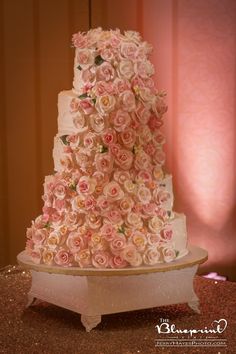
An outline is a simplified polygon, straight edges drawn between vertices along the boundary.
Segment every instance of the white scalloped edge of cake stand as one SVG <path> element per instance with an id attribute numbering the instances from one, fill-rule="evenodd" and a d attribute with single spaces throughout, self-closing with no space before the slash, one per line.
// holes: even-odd
<path id="1" fill-rule="evenodd" d="M 30 270 L 32 278 L 32 283 L 31 288 L 28 294 L 28 302 L 27 307 L 40 302 L 45 301 L 81 314 L 81 321 L 88 332 L 100 323 L 102 315 L 155 307 L 174 304 L 185 303 L 196 312 L 200 314 L 199 305 L 199 300 L 193 289 L 193 280 L 199 265 L 207 260 L 208 256 L 207 251 L 195 246 L 189 246 L 187 255 L 182 258 L 169 263 L 161 263 L 155 266 L 149 267 L 128 268 L 122 269 L 102 269 L 52 266 L 40 265 L 34 264 L 24 250 L 17 257 L 18 263 L 23 267 Z"/>

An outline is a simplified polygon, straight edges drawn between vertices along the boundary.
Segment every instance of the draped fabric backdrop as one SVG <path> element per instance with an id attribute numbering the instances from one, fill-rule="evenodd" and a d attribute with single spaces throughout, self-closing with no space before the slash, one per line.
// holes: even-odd
<path id="1" fill-rule="evenodd" d="M 167 101 L 169 106 L 164 128 L 166 135 L 167 170 L 173 174 L 175 197 L 175 210 L 186 213 L 189 242 L 206 248 L 210 254 L 205 270 L 216 270 L 236 280 L 236 217 L 235 213 L 236 191 L 235 113 L 236 103 L 236 1 L 229 0 L 92 0 L 92 27 L 131 29 L 140 31 L 146 40 L 152 43 L 154 47 L 152 60 L 156 68 L 155 78 L 158 88 L 168 91 Z M 41 212 L 44 176 L 53 173 L 52 149 L 54 136 L 57 132 L 57 95 L 62 90 L 71 88 L 74 50 L 69 46 L 72 33 L 89 29 L 89 0 L 0 0 L 0 66 L 2 82 L 0 86 L 1 110 L 0 133 L 0 223 L 1 227 L 0 250 L 0 264 L 16 263 L 16 254 L 24 249 L 26 227 Z"/>

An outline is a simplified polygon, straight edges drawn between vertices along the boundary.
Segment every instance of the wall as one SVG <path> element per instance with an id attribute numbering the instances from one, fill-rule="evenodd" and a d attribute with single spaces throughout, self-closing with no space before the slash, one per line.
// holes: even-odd
<path id="1" fill-rule="evenodd" d="M 155 46 L 152 59 L 157 70 L 155 78 L 159 88 L 164 88 L 168 93 L 168 100 L 169 109 L 165 123 L 167 162 L 167 169 L 173 174 L 175 191 L 175 209 L 186 213 L 188 222 L 189 242 L 206 248 L 209 252 L 209 260 L 202 270 L 213 269 L 228 275 L 232 279 L 236 279 L 235 263 L 236 259 L 235 214 L 236 189 L 235 146 L 235 110 L 236 4 L 235 0 L 92 0 L 92 26 L 139 30 L 147 40 Z M 44 176 L 52 173 L 53 165 L 51 154 L 53 143 L 53 137 L 56 133 L 57 95 L 60 90 L 71 88 L 73 51 L 70 47 L 71 34 L 78 30 L 87 30 L 89 26 L 88 1 L 82 0 L 1 0 L 0 43 L 2 55 L 0 56 L 3 81 L 1 88 L 1 129 L 0 220 L 1 224 L 0 253 L 1 264 L 14 263 L 16 254 L 24 248 L 26 228 L 34 217 L 39 214 L 42 204 L 41 198 Z"/>

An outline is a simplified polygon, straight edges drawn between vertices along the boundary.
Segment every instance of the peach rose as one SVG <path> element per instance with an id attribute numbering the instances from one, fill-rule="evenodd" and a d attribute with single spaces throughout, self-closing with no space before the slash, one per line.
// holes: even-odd
<path id="1" fill-rule="evenodd" d="M 130 212 L 134 205 L 134 202 L 131 197 L 127 196 L 123 196 L 125 197 L 120 201 L 119 206 L 122 214 L 126 214 Z"/>
<path id="2" fill-rule="evenodd" d="M 144 234 L 138 231 L 135 231 L 133 235 L 132 236 L 132 240 L 133 244 L 137 247 L 136 248 L 139 252 L 143 252 L 145 249 L 147 242 L 147 240 Z"/>
<path id="3" fill-rule="evenodd" d="M 45 249 L 42 254 L 43 263 L 50 265 L 53 264 L 54 257 L 55 253 L 51 250 L 49 249 Z"/>
<path id="4" fill-rule="evenodd" d="M 148 188 L 144 186 L 140 186 L 137 191 L 137 196 L 139 200 L 142 204 L 148 204 L 150 201 L 152 197 L 149 189 Z"/>
<path id="5" fill-rule="evenodd" d="M 129 79 L 127 80 L 131 79 L 134 74 L 134 68 L 133 64 L 131 60 L 129 60 L 123 59 L 125 60 L 121 60 L 118 67 L 118 74 L 120 78 Z"/>
<path id="6" fill-rule="evenodd" d="M 124 197 L 124 193 L 120 186 L 117 182 L 113 181 L 105 185 L 105 186 L 103 190 L 104 195 L 111 201 L 116 201 L 122 199 Z"/>
<path id="7" fill-rule="evenodd" d="M 78 252 L 78 253 L 74 255 L 76 263 L 77 262 L 78 262 L 80 267 L 82 268 L 86 267 L 90 267 L 92 264 L 90 250 L 88 249 L 83 249 Z"/>
<path id="8" fill-rule="evenodd" d="M 97 97 L 97 98 L 96 102 L 95 107 L 97 110 L 101 115 L 105 115 L 112 111 L 115 107 L 116 101 L 115 97 L 113 95 L 109 95 L 108 94 L 101 96 Z"/>
<path id="9" fill-rule="evenodd" d="M 130 124 L 131 120 L 130 116 L 128 112 L 124 112 L 123 110 L 117 110 L 111 114 L 111 122 L 114 126 L 114 129 L 119 132 L 120 132 L 124 131 L 129 124 Z"/>
<path id="10" fill-rule="evenodd" d="M 61 266 L 70 266 L 72 261 L 72 255 L 68 252 L 63 249 L 60 249 L 56 254 L 54 258 L 55 263 Z"/>
<path id="11" fill-rule="evenodd" d="M 110 209 L 111 207 L 111 203 L 110 203 L 108 198 L 104 196 L 102 196 L 102 195 L 98 197 L 97 202 L 97 208 L 98 206 L 101 210 L 102 211 L 106 211 Z"/>
<path id="12" fill-rule="evenodd" d="M 143 260 L 146 265 L 154 265 L 160 262 L 160 253 L 157 249 L 156 247 L 148 247 L 145 252 L 143 256 Z"/>
<path id="13" fill-rule="evenodd" d="M 78 195 L 72 199 L 71 202 L 73 212 L 85 213 L 85 197 L 82 195 Z"/>
<path id="14" fill-rule="evenodd" d="M 98 114 L 92 114 L 94 115 L 90 115 L 89 120 L 90 118 L 90 124 L 92 129 L 97 133 L 99 133 L 104 129 L 105 125 L 104 118 Z"/>
<path id="15" fill-rule="evenodd" d="M 163 125 L 163 121 L 156 117 L 156 115 L 152 114 L 150 117 L 149 122 L 148 120 L 148 124 L 149 128 L 153 131 L 156 131 L 158 129 Z"/>
<path id="16" fill-rule="evenodd" d="M 131 266 L 136 267 L 141 265 L 142 263 L 142 256 L 137 251 L 134 245 L 129 245 L 123 249 L 120 255 L 123 259 L 127 261 Z"/>
<path id="17" fill-rule="evenodd" d="M 92 212 L 88 213 L 85 217 L 86 221 L 88 225 L 91 229 L 97 229 L 101 227 L 102 222 L 101 215 L 100 217 L 99 213 L 95 212 Z"/>
<path id="18" fill-rule="evenodd" d="M 101 172 L 105 174 L 107 173 L 111 173 L 111 172 L 113 168 L 113 164 L 114 160 L 111 154 L 109 153 L 97 153 L 95 156 L 95 164 L 97 171 Z"/>
<path id="19" fill-rule="evenodd" d="M 57 246 L 60 245 L 61 241 L 61 238 L 60 233 L 56 231 L 52 231 L 49 235 L 46 242 L 47 242 L 47 246 L 51 249 L 53 250 L 56 249 Z"/>
<path id="20" fill-rule="evenodd" d="M 69 249 L 72 254 L 79 252 L 80 250 L 84 248 L 85 244 L 84 243 L 83 237 L 81 235 L 74 231 L 75 232 L 71 232 L 68 237 L 66 243 Z"/>
<path id="21" fill-rule="evenodd" d="M 115 75 L 115 71 L 113 67 L 110 63 L 106 62 L 103 62 L 97 69 L 96 74 L 97 80 L 100 81 L 108 81 L 113 80 Z"/>
<path id="22" fill-rule="evenodd" d="M 116 231 L 113 225 L 109 223 L 107 223 L 103 225 L 100 231 L 102 236 L 103 237 L 108 241 L 109 241 L 113 240 L 116 234 Z"/>
<path id="23" fill-rule="evenodd" d="M 163 226 L 163 222 L 162 221 L 159 217 L 155 216 L 151 218 L 148 223 L 149 230 L 153 233 L 158 233 L 162 227 Z"/>
<path id="24" fill-rule="evenodd" d="M 140 172 L 139 170 L 137 177 L 137 181 L 140 181 L 144 183 L 149 183 L 153 180 L 152 179 L 151 173 L 145 170 L 141 170 Z"/>
<path id="25" fill-rule="evenodd" d="M 140 215 L 137 214 L 133 212 L 130 212 L 127 216 L 127 222 L 130 227 L 132 227 L 136 229 L 140 229 L 143 225 L 142 219 L 141 219 Z"/>
<path id="26" fill-rule="evenodd" d="M 123 222 L 123 221 L 120 211 L 116 210 L 110 210 L 108 211 L 103 215 L 109 220 L 107 221 L 116 225 L 122 224 Z"/>
<path id="27" fill-rule="evenodd" d="M 156 211 L 157 207 L 155 203 L 150 203 L 150 202 L 146 204 L 145 203 L 142 207 L 143 213 L 144 214 L 143 217 L 147 217 L 146 218 L 151 216 L 155 216 L 156 215 Z"/>
<path id="28" fill-rule="evenodd" d="M 146 125 L 144 126 L 140 126 L 137 133 L 139 141 L 141 145 L 145 145 L 146 144 L 152 140 L 152 134 L 148 126 Z"/>
<path id="29" fill-rule="evenodd" d="M 92 257 L 92 263 L 94 267 L 99 268 L 107 268 L 109 265 L 109 261 L 110 257 L 108 252 L 100 251 L 98 251 L 94 253 Z"/>
<path id="30" fill-rule="evenodd" d="M 115 170 L 113 176 L 115 181 L 122 185 L 126 182 L 125 181 L 130 179 L 130 173 L 128 171 L 124 171 L 120 170 L 116 169 L 118 170 Z"/>
<path id="31" fill-rule="evenodd" d="M 136 194 L 138 186 L 136 185 L 138 184 L 133 183 L 132 180 L 126 180 L 124 183 L 124 187 L 127 192 L 132 194 Z"/>
<path id="32" fill-rule="evenodd" d="M 135 97 L 131 90 L 127 90 L 123 92 L 119 95 L 119 103 L 121 107 L 124 111 L 129 112 L 133 111 L 137 108 L 136 107 Z"/>
<path id="33" fill-rule="evenodd" d="M 118 166 L 124 170 L 129 170 L 131 167 L 133 160 L 133 153 L 130 151 L 124 149 L 120 149 L 120 150 L 117 155 L 115 159 L 115 161 Z"/>
<path id="34" fill-rule="evenodd" d="M 134 130 L 132 128 L 128 128 L 121 132 L 120 137 L 122 141 L 122 142 L 126 147 L 131 148 L 134 146 L 136 138 L 136 134 Z"/>
<path id="35" fill-rule="evenodd" d="M 137 170 L 141 170 L 145 169 L 149 170 L 150 168 L 151 161 L 150 156 L 149 156 L 143 151 L 141 151 L 137 153 L 135 157 L 135 161 L 134 163 L 135 167 Z"/>
<path id="36" fill-rule="evenodd" d="M 153 175 L 156 180 L 162 180 L 164 178 L 164 174 L 162 169 L 161 166 L 155 166 L 153 170 Z"/>

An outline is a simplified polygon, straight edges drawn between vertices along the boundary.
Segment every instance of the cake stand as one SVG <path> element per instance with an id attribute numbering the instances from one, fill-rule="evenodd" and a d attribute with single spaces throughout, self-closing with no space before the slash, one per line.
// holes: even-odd
<path id="1" fill-rule="evenodd" d="M 199 305 L 199 300 L 193 289 L 193 278 L 197 271 L 199 265 L 207 260 L 208 256 L 207 251 L 195 246 L 188 246 L 189 253 L 185 256 L 170 263 L 163 263 L 153 266 L 119 269 L 105 269 L 85 268 L 38 265 L 32 262 L 24 250 L 17 257 L 18 263 L 23 267 L 30 270 L 32 278 L 32 283 L 31 288 L 28 294 L 28 302 L 27 307 L 40 302 L 45 301 L 81 314 L 81 321 L 88 332 L 99 324 L 103 314 L 109 314 L 173 304 L 185 303 L 196 312 L 200 314 Z"/>

